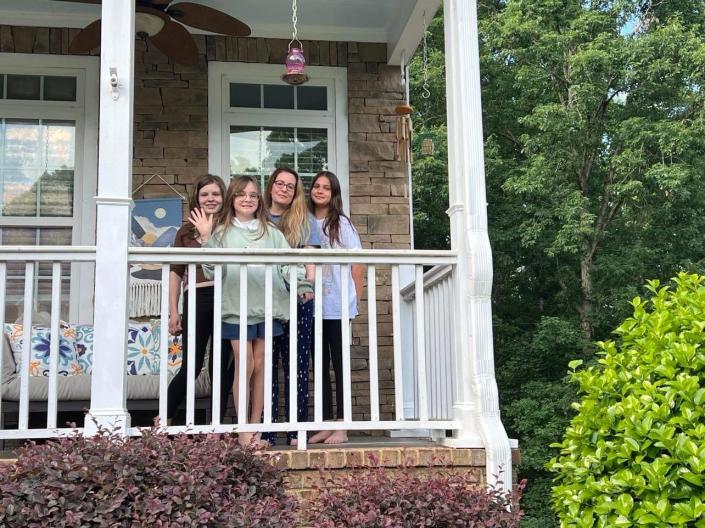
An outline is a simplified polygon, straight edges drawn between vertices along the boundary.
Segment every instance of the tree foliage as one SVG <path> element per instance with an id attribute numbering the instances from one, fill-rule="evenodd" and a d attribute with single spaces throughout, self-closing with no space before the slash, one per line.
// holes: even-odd
<path id="1" fill-rule="evenodd" d="M 518 437 L 523 453 L 519 476 L 530 478 L 524 499 L 525 525 L 546 528 L 556 524 L 547 512 L 547 474 L 542 465 L 555 453 L 547 444 L 557 441 L 572 415 L 568 403 L 575 394 L 562 380 L 570 358 L 590 358 L 592 340 L 607 339 L 611 330 L 628 315 L 625 300 L 634 297 L 648 278 L 668 279 L 680 270 L 702 271 L 705 253 L 705 187 L 699 181 L 705 170 L 705 10 L 701 0 L 531 0 L 485 0 L 479 6 L 483 117 L 489 224 L 494 266 L 493 304 L 496 365 L 504 423 L 512 436 Z M 416 247 L 435 248 L 448 246 L 446 141 L 442 14 L 430 24 L 429 99 L 420 97 L 423 80 L 420 51 L 411 63 L 411 94 L 417 133 L 433 133 L 438 147 L 433 158 L 420 156 L 418 142 L 414 164 L 414 214 Z"/>

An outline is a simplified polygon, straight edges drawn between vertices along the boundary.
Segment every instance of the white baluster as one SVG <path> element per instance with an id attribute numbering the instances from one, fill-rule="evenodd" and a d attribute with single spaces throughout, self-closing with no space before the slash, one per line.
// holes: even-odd
<path id="1" fill-rule="evenodd" d="M 163 427 L 167 425 L 168 371 L 169 341 L 169 294 L 170 266 L 167 264 L 163 264 L 161 278 L 161 310 L 159 356 L 160 367 L 159 370 L 159 424 Z"/>
<path id="2" fill-rule="evenodd" d="M 247 285 L 248 267 L 244 264 L 240 266 L 240 309 L 239 332 L 240 337 L 239 342 L 239 372 L 235 374 L 239 376 L 238 399 L 238 424 L 244 424 L 248 423 L 247 413 L 248 405 L 248 385 L 249 381 L 247 375 L 247 348 L 248 344 L 247 335 L 247 297 L 248 289 Z"/>
<path id="3" fill-rule="evenodd" d="M 4 334 L 5 314 L 6 290 L 6 262 L 0 262 L 0 322 L 3 326 L 2 330 Z M 3 372 L 3 354 L 0 352 L 0 372 Z M 2 388 L 0 385 L 0 413 L 2 413 Z"/>
<path id="4" fill-rule="evenodd" d="M 323 422 L 322 409 L 322 382 L 323 378 L 322 365 L 322 266 L 318 263 L 315 267 L 315 282 L 314 295 L 315 299 L 314 314 L 314 422 Z M 324 374 L 329 376 L 329 371 Z"/>
<path id="5" fill-rule="evenodd" d="M 376 273 L 374 265 L 369 265 L 367 274 L 368 280 L 368 323 L 369 361 L 370 391 L 370 413 L 371 421 L 379 421 L 380 417 L 379 412 L 379 402 L 377 340 L 377 334 Z"/>
<path id="6" fill-rule="evenodd" d="M 188 319 L 187 324 L 188 332 L 187 355 L 188 353 L 187 376 L 186 415 L 186 426 L 194 425 L 195 385 L 196 330 L 196 300 L 198 293 L 196 281 L 196 264 L 188 264 L 188 284 L 189 288 L 188 305 Z"/>
<path id="7" fill-rule="evenodd" d="M 33 262 L 28 262 L 25 266 L 24 307 L 23 320 L 23 345 L 21 355 L 20 388 L 20 397 L 18 427 L 19 430 L 26 430 L 28 426 L 29 400 L 29 378 L 32 322 L 33 300 L 33 291 L 35 266 Z"/>
<path id="8" fill-rule="evenodd" d="M 222 342 L 222 265 L 218 264 L 214 266 L 214 294 L 212 348 L 213 359 L 212 380 L 211 379 L 212 391 L 211 399 L 212 407 L 212 425 L 220 425 L 221 407 L 221 393 L 223 389 L 221 384 L 223 361 L 224 359 L 226 364 L 230 353 L 231 347 L 223 351 Z"/>
<path id="9" fill-rule="evenodd" d="M 395 395 L 395 412 L 396 420 L 400 421 L 404 420 L 404 398 L 402 368 L 401 325 L 400 311 L 401 305 L 400 295 L 399 266 L 395 264 L 392 268 L 392 289 L 391 293 L 392 299 L 393 342 L 394 356 L 394 373 Z"/>
<path id="10" fill-rule="evenodd" d="M 50 335 L 49 368 L 48 394 L 47 405 L 47 428 L 55 428 L 57 421 L 57 388 L 58 382 L 57 378 L 58 372 L 60 341 L 59 329 L 60 313 L 61 281 L 61 262 L 53 262 L 52 267 L 51 312 Z"/>
<path id="11" fill-rule="evenodd" d="M 297 374 L 298 368 L 298 364 L 297 360 L 298 356 L 297 344 L 298 338 L 298 297 L 297 290 L 298 286 L 297 265 L 291 265 L 289 269 L 290 295 L 290 316 L 289 339 L 289 408 L 289 423 L 296 423 L 298 414 L 298 403 L 297 398 L 298 378 Z"/>
<path id="12" fill-rule="evenodd" d="M 424 421 L 428 420 L 427 386 L 426 371 L 425 336 L 424 294 L 423 287 L 423 266 L 418 265 L 416 269 L 415 296 L 416 322 L 417 368 L 418 380 L 418 397 L 419 409 L 418 416 L 419 420 Z"/>
<path id="13" fill-rule="evenodd" d="M 348 422 L 352 421 L 351 375 L 350 342 L 349 292 L 350 265 L 348 264 L 340 265 L 341 289 L 341 319 L 342 353 L 343 387 L 344 417 L 344 421 Z"/>
<path id="14" fill-rule="evenodd" d="M 265 268 L 265 353 L 264 376 L 264 423 L 268 424 L 272 423 L 272 386 L 273 382 L 272 377 L 272 361 L 273 321 L 272 290 L 273 286 L 272 265 L 268 263 Z"/>

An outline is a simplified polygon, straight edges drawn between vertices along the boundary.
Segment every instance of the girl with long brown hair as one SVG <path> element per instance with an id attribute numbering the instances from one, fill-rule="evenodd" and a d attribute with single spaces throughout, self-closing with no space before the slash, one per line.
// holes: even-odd
<path id="1" fill-rule="evenodd" d="M 167 397 L 167 424 L 171 425 L 177 410 L 185 399 L 187 387 L 188 343 L 188 294 L 196 294 L 195 333 L 195 379 L 203 368 L 208 342 L 212 338 L 213 328 L 213 303 L 214 293 L 213 282 L 206 278 L 200 265 L 196 269 L 196 285 L 189 285 L 187 279 L 186 264 L 171 265 L 169 287 L 169 332 L 173 335 L 182 335 L 182 362 L 179 370 L 169 385 Z M 189 208 L 191 212 L 198 211 L 209 219 L 221 213 L 226 186 L 220 177 L 209 174 L 201 177 L 196 181 L 190 199 Z M 187 221 L 176 233 L 174 247 L 201 248 L 200 236 L 193 224 Z M 221 371 L 221 419 L 225 412 L 231 376 L 226 367 L 228 362 L 224 360 Z M 179 313 L 178 306 L 183 288 L 183 318 Z M 210 354 L 209 369 L 212 374 L 213 354 Z"/>
<path id="2" fill-rule="evenodd" d="M 260 423 L 264 402 L 264 381 L 265 293 L 265 267 L 249 265 L 247 276 L 247 319 L 246 335 L 240 336 L 240 264 L 227 264 L 224 268 L 222 296 L 222 337 L 231 341 L 234 367 L 233 393 L 236 409 L 239 409 L 239 368 L 246 368 L 246 391 L 250 410 L 248 423 Z M 215 220 L 200 213 L 192 214 L 191 220 L 204 242 L 204 247 L 219 248 L 291 248 L 280 231 L 270 224 L 257 181 L 249 176 L 236 176 L 231 182 L 226 192 L 223 211 Z M 282 334 L 282 323 L 289 319 L 289 295 L 284 278 L 286 273 L 279 269 L 272 276 L 272 336 Z M 239 433 L 239 441 L 243 446 L 254 442 L 259 444 L 259 434 Z M 246 365 L 240 365 L 240 339 L 247 340 Z M 301 294 L 312 291 L 310 284 L 300 280 L 298 289 Z M 213 276 L 213 266 L 204 266 L 206 276 Z"/>
<path id="3" fill-rule="evenodd" d="M 343 332 L 341 302 L 341 265 L 324 265 L 322 271 L 323 279 L 322 290 L 323 294 L 322 305 L 323 324 L 321 329 L 323 345 L 322 359 L 323 377 L 323 419 L 333 420 L 332 386 L 330 376 L 330 364 L 332 363 L 336 385 L 336 419 L 343 420 L 343 405 L 342 332 Z M 321 240 L 321 247 L 325 249 L 361 249 L 361 244 L 358 233 L 350 220 L 343 210 L 341 187 L 338 179 L 334 173 L 327 171 L 321 171 L 313 179 L 308 201 L 309 209 L 314 216 Z M 348 314 L 350 321 L 358 314 L 358 302 L 362 295 L 364 266 L 353 264 L 350 268 L 348 297 L 349 301 Z M 334 444 L 347 442 L 347 434 L 345 430 L 320 431 L 310 439 L 310 443 L 320 443 Z"/>

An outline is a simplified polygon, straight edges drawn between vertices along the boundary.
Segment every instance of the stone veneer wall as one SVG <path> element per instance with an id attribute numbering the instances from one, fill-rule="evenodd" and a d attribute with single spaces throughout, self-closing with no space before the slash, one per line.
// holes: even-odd
<path id="1" fill-rule="evenodd" d="M 194 35 L 200 53 L 198 65 L 192 66 L 174 64 L 145 41 L 137 40 L 135 50 L 135 83 L 133 188 L 140 186 L 155 173 L 185 195 L 196 178 L 207 172 L 208 144 L 207 102 L 208 60 L 283 64 L 288 40 Z M 309 65 L 348 67 L 349 166 L 350 212 L 365 248 L 410 249 L 410 232 L 407 165 L 394 160 L 395 130 L 394 108 L 403 98 L 399 68 L 386 65 L 386 44 L 310 41 L 302 41 Z M 377 271 L 379 382 L 382 420 L 393 419 L 394 399 L 391 305 L 391 277 L 389 271 L 379 267 Z M 68 45 L 78 29 L 0 26 L 0 52 L 68 54 Z M 354 419 L 369 418 L 369 390 L 366 307 L 363 302 L 362 313 L 353 327 L 352 355 L 353 403 Z M 135 198 L 169 196 L 173 191 L 158 178 L 154 178 L 136 194 Z"/>

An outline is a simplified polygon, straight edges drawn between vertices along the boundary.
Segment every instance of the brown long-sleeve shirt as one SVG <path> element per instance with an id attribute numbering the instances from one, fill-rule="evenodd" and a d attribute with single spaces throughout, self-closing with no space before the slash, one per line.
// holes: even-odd
<path id="1" fill-rule="evenodd" d="M 184 224 L 177 232 L 175 237 L 174 246 L 172 247 L 196 248 L 200 248 L 201 246 L 200 242 L 193 237 L 192 230 L 190 225 Z M 171 264 L 170 270 L 180 276 L 185 285 L 187 281 L 187 264 Z M 201 266 L 197 264 L 196 271 L 196 283 L 212 282 L 205 277 Z"/>

